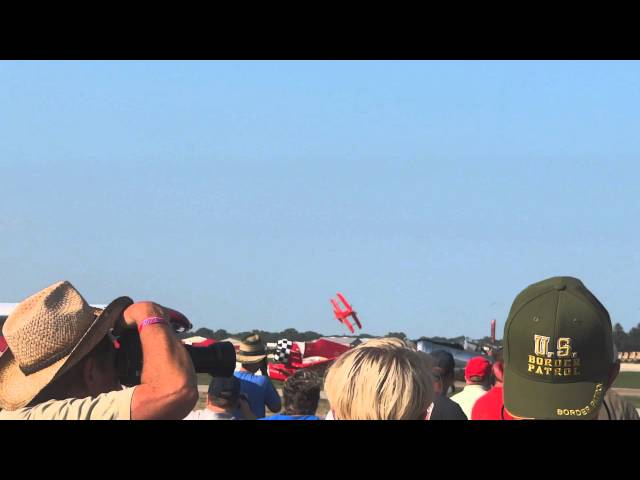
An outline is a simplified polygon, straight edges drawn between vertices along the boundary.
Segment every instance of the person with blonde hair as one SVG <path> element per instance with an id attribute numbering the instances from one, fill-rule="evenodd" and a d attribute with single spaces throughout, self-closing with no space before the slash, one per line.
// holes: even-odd
<path id="1" fill-rule="evenodd" d="M 430 373 L 430 364 L 427 356 L 413 349 L 405 341 L 395 338 L 383 338 L 369 341 L 360 345 L 338 357 L 328 370 L 325 380 L 324 388 L 331 407 L 332 418 L 339 420 L 423 420 L 427 418 L 434 398 L 434 388 Z"/>

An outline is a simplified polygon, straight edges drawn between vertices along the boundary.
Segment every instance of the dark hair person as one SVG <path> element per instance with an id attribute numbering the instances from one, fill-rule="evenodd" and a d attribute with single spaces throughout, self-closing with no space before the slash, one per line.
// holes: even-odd
<path id="1" fill-rule="evenodd" d="M 467 417 L 459 405 L 447 397 L 447 393 L 454 384 L 455 380 L 455 363 L 452 353 L 442 350 L 434 350 L 429 354 L 434 364 L 431 371 L 433 377 L 435 393 L 433 408 L 429 420 L 467 420 Z"/>
<path id="2" fill-rule="evenodd" d="M 312 370 L 302 369 L 297 371 L 286 380 L 283 387 L 283 394 L 284 412 L 264 419 L 265 420 L 320 420 L 315 414 L 318 406 L 322 384 L 321 378 Z"/>

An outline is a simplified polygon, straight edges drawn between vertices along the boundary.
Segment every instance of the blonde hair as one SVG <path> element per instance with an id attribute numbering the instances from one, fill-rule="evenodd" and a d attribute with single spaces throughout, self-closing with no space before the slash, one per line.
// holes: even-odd
<path id="1" fill-rule="evenodd" d="M 336 419 L 393 420 L 413 420 L 424 419 L 434 396 L 434 390 L 427 356 L 410 348 L 406 342 L 396 338 L 383 338 L 369 341 L 356 347 L 340 356 L 329 369 L 326 376 L 324 388 L 332 410 Z"/>
<path id="2" fill-rule="evenodd" d="M 381 338 L 377 338 L 368 340 L 365 344 L 368 346 L 383 347 L 400 347 L 414 349 L 410 343 L 406 340 L 401 339 L 396 337 L 385 337 Z"/>

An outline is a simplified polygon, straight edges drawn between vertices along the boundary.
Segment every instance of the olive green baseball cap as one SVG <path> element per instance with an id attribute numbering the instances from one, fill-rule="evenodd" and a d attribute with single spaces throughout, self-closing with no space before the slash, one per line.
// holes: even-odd
<path id="1" fill-rule="evenodd" d="M 504 329 L 504 402 L 506 410 L 515 417 L 542 419 L 583 419 L 594 418 L 602 404 L 613 359 L 613 346 L 611 321 L 607 310 L 579 279 L 569 277 L 553 277 L 529 286 L 515 298 Z"/>

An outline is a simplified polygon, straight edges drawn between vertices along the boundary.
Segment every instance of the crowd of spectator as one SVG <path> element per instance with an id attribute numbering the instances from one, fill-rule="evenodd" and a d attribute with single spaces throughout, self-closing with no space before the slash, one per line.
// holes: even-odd
<path id="1" fill-rule="evenodd" d="M 322 389 L 330 406 L 326 420 L 469 420 L 560 419 L 639 419 L 635 408 L 610 389 L 620 370 L 608 311 L 580 280 L 570 277 L 553 277 L 528 286 L 515 298 L 504 327 L 504 349 L 470 359 L 465 368 L 465 387 L 456 393 L 454 357 L 447 351 L 420 352 L 412 342 L 393 338 L 374 339 L 350 349 L 335 359 L 322 377 L 311 369 L 299 369 L 282 384 L 282 400 L 268 375 L 266 347 L 258 334 L 244 338 L 236 355 L 240 368 L 229 376 L 214 376 L 209 384 L 205 409 L 194 410 L 199 396 L 194 366 L 184 347 L 169 324 L 170 310 L 154 302 L 133 302 L 128 296 L 116 299 L 103 309 L 92 308 L 68 281 L 55 283 L 18 304 L 1 329 L 8 347 L 0 357 L 0 419 L 174 419 L 197 420 L 319 420 L 317 413 Z M 138 386 L 124 387 L 119 384 L 115 359 L 118 334 L 133 328 L 138 330 L 144 361 Z"/>

